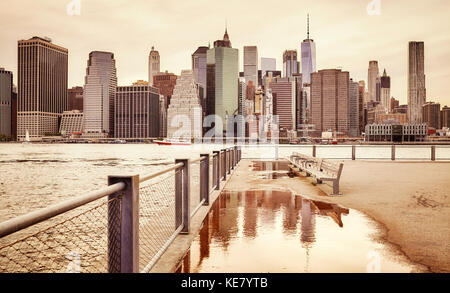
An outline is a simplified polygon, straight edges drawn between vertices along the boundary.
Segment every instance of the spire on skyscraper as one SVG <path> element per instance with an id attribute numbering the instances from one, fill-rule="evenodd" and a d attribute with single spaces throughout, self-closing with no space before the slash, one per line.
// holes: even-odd
<path id="1" fill-rule="evenodd" d="M 309 12 L 307 15 L 307 38 L 308 40 L 310 35 L 309 32 Z"/>
<path id="2" fill-rule="evenodd" d="M 383 77 L 387 77 L 386 69 L 385 70 L 384 68 Z"/>
<path id="3" fill-rule="evenodd" d="M 227 30 L 227 21 L 226 19 L 225 28 L 225 32 L 223 40 L 225 41 L 229 41 L 229 36 Z"/>

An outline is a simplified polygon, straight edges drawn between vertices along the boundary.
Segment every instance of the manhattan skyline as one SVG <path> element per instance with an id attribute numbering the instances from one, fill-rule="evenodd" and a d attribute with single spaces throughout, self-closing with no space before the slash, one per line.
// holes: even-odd
<path id="1" fill-rule="evenodd" d="M 17 85 L 17 41 L 35 36 L 48 36 L 57 44 L 69 49 L 69 87 L 84 85 L 85 61 L 91 51 L 109 51 L 115 54 L 117 63 L 118 85 L 126 85 L 148 76 L 148 55 L 153 45 L 161 57 L 161 71 L 167 70 L 179 75 L 182 69 L 191 69 L 191 54 L 200 46 L 205 46 L 221 38 L 227 21 L 229 34 L 235 48 L 239 49 L 239 69 L 243 72 L 243 47 L 257 45 L 259 57 L 277 58 L 277 70 L 282 68 L 282 55 L 284 50 L 295 49 L 299 54 L 301 43 L 307 36 L 306 15 L 310 13 L 310 36 L 316 44 L 317 56 L 317 70 L 339 68 L 349 72 L 353 80 L 367 80 L 367 69 L 370 60 L 378 60 L 380 73 L 386 68 L 391 78 L 391 95 L 400 100 L 401 104 L 407 104 L 407 62 L 409 41 L 425 41 L 425 69 L 428 100 L 450 105 L 450 96 L 447 92 L 447 82 L 450 75 L 450 37 L 446 33 L 450 27 L 450 21 L 447 17 L 448 1 L 433 1 L 413 3 L 409 1 L 381 1 L 381 15 L 370 16 L 365 9 L 370 0 L 348 1 L 286 1 L 281 5 L 268 1 L 250 1 L 243 3 L 236 1 L 134 1 L 81 1 L 81 15 L 69 16 L 66 11 L 66 6 L 70 1 L 22 1 L 0 3 L 0 66 L 14 72 L 14 84 Z M 250 8 L 258 13 L 248 14 Z"/>

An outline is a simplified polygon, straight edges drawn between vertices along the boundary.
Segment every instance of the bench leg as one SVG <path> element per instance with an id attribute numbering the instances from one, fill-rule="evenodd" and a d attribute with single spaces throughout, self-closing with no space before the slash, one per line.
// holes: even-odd
<path id="1" fill-rule="evenodd" d="M 334 180 L 333 183 L 333 195 L 339 195 L 339 182 L 338 180 Z"/>
<path id="2" fill-rule="evenodd" d="M 317 184 L 321 184 L 324 182 L 322 180 L 318 179 L 316 179 L 317 183 Z"/>

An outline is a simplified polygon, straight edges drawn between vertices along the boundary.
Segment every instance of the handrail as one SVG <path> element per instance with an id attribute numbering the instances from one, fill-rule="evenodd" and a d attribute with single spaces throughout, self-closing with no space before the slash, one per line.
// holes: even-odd
<path id="1" fill-rule="evenodd" d="M 161 175 L 165 174 L 171 171 L 175 170 L 184 166 L 184 164 L 182 163 L 178 163 L 173 166 L 157 172 L 146 175 L 140 176 L 140 183 L 144 182 L 157 177 Z"/>
<path id="2" fill-rule="evenodd" d="M 120 182 L 102 189 L 85 194 L 72 199 L 67 200 L 29 213 L 0 223 L 0 238 L 44 221 L 66 212 L 114 193 L 124 190 L 126 186 L 124 182 Z"/>

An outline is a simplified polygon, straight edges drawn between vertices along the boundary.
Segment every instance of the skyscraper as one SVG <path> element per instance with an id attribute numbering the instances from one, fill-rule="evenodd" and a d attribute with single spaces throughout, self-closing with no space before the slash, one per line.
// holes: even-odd
<path id="1" fill-rule="evenodd" d="M 441 111 L 440 115 L 441 119 L 440 127 L 441 129 L 445 127 L 448 128 L 450 128 L 450 107 L 446 106 L 444 106 Z"/>
<path id="2" fill-rule="evenodd" d="M 167 137 L 167 110 L 169 106 L 170 102 L 177 80 L 178 76 L 172 73 L 168 73 L 167 71 L 163 73 L 154 74 L 153 79 L 153 86 L 160 90 L 158 91 L 162 97 L 160 108 L 160 128 L 159 133 L 160 131 L 159 137 Z"/>
<path id="3" fill-rule="evenodd" d="M 170 103 L 170 100 L 174 90 L 178 76 L 173 73 L 169 73 L 167 71 L 163 73 L 161 72 L 153 76 L 153 86 L 159 89 L 159 93 L 164 96 L 165 102 L 164 100 L 164 105 L 166 109 L 167 109 Z"/>
<path id="4" fill-rule="evenodd" d="M 440 104 L 438 103 L 428 102 L 423 105 L 422 117 L 422 121 L 423 123 L 427 123 L 429 128 L 439 129 L 441 128 L 440 123 L 441 118 L 440 117 L 441 113 Z"/>
<path id="5" fill-rule="evenodd" d="M 296 74 L 300 72 L 298 70 L 299 64 L 297 60 L 297 51 L 295 50 L 285 50 L 283 54 L 283 76 L 286 77 L 290 77 L 294 74 Z"/>
<path id="6" fill-rule="evenodd" d="M 238 86 L 239 91 L 238 100 L 239 98 L 238 105 L 238 114 L 243 116 L 247 116 L 246 101 L 247 86 L 245 80 L 245 78 L 239 78 L 239 88 Z"/>
<path id="7" fill-rule="evenodd" d="M 152 86 L 153 86 L 154 76 L 160 72 L 160 56 L 158 51 L 154 50 L 154 46 L 153 45 L 149 54 L 149 61 L 148 65 L 149 67 L 148 71 L 149 77 L 149 85 Z"/>
<path id="8" fill-rule="evenodd" d="M 322 131 L 336 131 L 344 135 L 348 134 L 350 124 L 349 121 L 349 72 L 344 72 L 337 69 L 328 69 L 326 70 L 320 70 L 316 73 L 312 73 L 311 78 L 311 122 L 314 126 L 315 130 L 314 134 L 320 136 Z"/>
<path id="9" fill-rule="evenodd" d="M 182 70 L 180 77 L 177 80 L 169 107 L 167 111 L 167 123 L 168 127 L 167 134 L 169 138 L 182 138 L 186 139 L 197 138 L 202 138 L 202 108 L 200 102 L 198 85 L 195 81 L 192 70 Z"/>
<path id="10" fill-rule="evenodd" d="M 365 101 L 366 102 L 373 101 L 377 101 L 377 94 L 376 90 L 377 84 L 377 79 L 379 76 L 378 61 L 370 61 L 369 63 L 368 76 L 368 84 L 369 100 Z"/>
<path id="11" fill-rule="evenodd" d="M 84 89 L 83 94 L 84 128 L 83 136 L 95 138 L 112 137 L 114 134 L 114 117 L 117 81 L 115 61 L 113 53 L 108 52 L 94 51 L 89 54 L 89 59 L 87 65 Z"/>
<path id="12" fill-rule="evenodd" d="M 195 81 L 201 86 L 205 89 L 206 89 L 206 82 L 207 56 L 207 52 L 209 48 L 205 46 L 200 46 L 192 55 L 192 68 Z"/>
<path id="13" fill-rule="evenodd" d="M 287 78 L 283 78 L 277 77 L 273 78 L 269 85 L 272 93 L 273 101 L 273 115 L 278 115 L 279 127 L 280 131 L 285 131 L 296 130 L 296 79 L 293 77 Z"/>
<path id="14" fill-rule="evenodd" d="M 225 131 L 227 117 L 236 114 L 238 109 L 238 89 L 239 67 L 239 50 L 231 47 L 231 43 L 226 29 L 223 40 L 218 40 L 214 42 L 214 48 L 208 49 L 207 54 L 207 115 L 215 114 L 222 119 L 223 127 Z"/>
<path id="15" fill-rule="evenodd" d="M 425 104 L 426 100 L 425 73 L 424 72 L 424 42 L 409 42 L 408 59 L 408 115 L 409 123 L 421 123 L 422 115 L 422 106 Z"/>
<path id="16" fill-rule="evenodd" d="M 359 123 L 359 134 L 363 133 L 365 128 L 365 116 L 364 103 L 366 91 L 365 88 L 365 82 L 363 81 L 359 81 L 358 105 Z"/>
<path id="17" fill-rule="evenodd" d="M 266 72 L 269 71 L 276 71 L 276 58 L 267 58 L 261 57 L 261 75 L 263 80 L 266 75 Z"/>
<path id="18" fill-rule="evenodd" d="M 391 112 L 390 111 L 390 78 L 391 77 L 387 76 L 386 70 L 384 70 L 383 75 L 380 79 L 380 101 L 386 112 L 387 113 Z"/>
<path id="19" fill-rule="evenodd" d="M 244 46 L 244 77 L 247 84 L 251 80 L 255 86 L 258 87 L 258 51 L 256 46 Z"/>
<path id="20" fill-rule="evenodd" d="M 350 78 L 349 87 L 349 136 L 354 137 L 359 137 L 360 135 L 360 127 L 359 123 L 360 119 L 359 112 L 360 108 L 359 107 L 359 83 L 355 82 L 351 79 Z"/>
<path id="21" fill-rule="evenodd" d="M 8 71 L 7 72 L 4 68 L 0 68 L 0 135 L 11 136 L 12 134 L 12 104 L 13 82 L 13 76 L 12 72 Z"/>
<path id="22" fill-rule="evenodd" d="M 314 41 L 310 39 L 309 28 L 309 15 L 308 13 L 307 35 L 307 39 L 304 40 L 301 45 L 301 54 L 302 78 L 304 84 L 311 84 L 311 76 L 310 76 L 312 72 L 316 72 L 316 47 Z"/>
<path id="23" fill-rule="evenodd" d="M 137 82 L 130 86 L 121 86 L 117 87 L 115 102 L 115 138 L 154 138 L 159 137 L 159 122 L 160 118 L 159 109 L 159 96 L 158 89 L 149 86 L 147 82 Z"/>
<path id="24" fill-rule="evenodd" d="M 18 110 L 17 116 L 18 130 L 18 139 L 24 139 L 27 131 L 31 139 L 35 138 L 40 138 L 48 134 L 54 134 L 58 133 L 58 122 L 63 112 L 67 107 L 68 62 L 68 50 L 52 43 L 51 39 L 47 38 L 34 37 L 28 40 L 19 40 L 18 45 Z"/>

